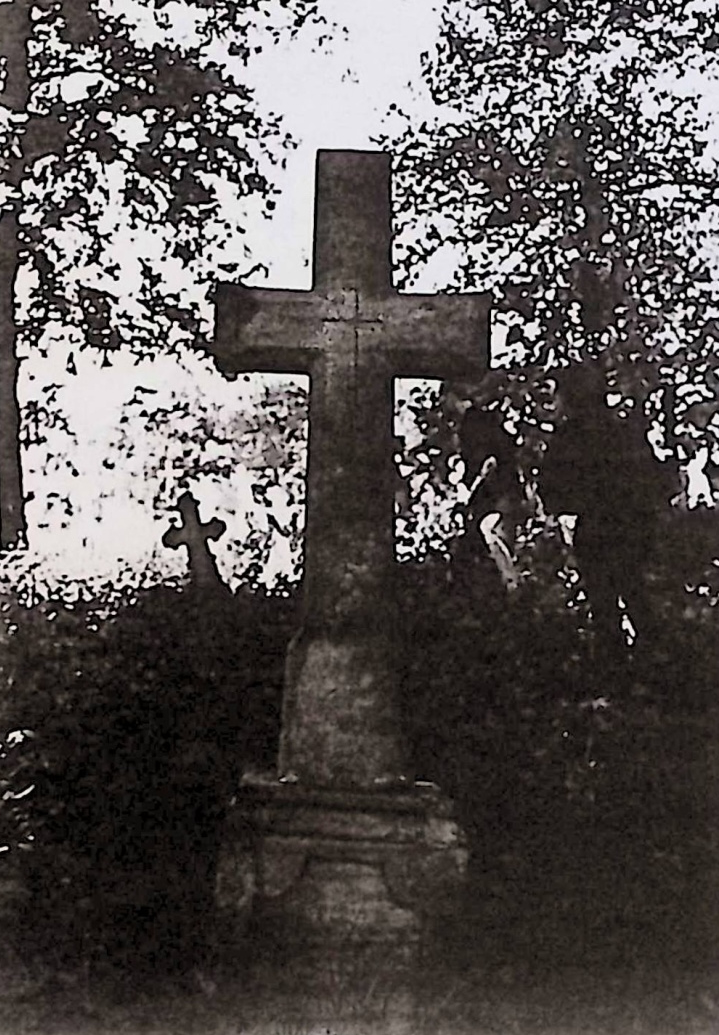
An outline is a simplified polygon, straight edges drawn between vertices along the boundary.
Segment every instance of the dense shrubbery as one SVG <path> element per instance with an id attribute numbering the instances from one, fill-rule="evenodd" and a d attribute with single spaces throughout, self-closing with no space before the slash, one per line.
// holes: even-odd
<path id="1" fill-rule="evenodd" d="M 86 956 L 152 968 L 154 956 L 162 957 L 163 966 L 178 964 L 202 951 L 203 925 L 207 923 L 213 861 L 227 803 L 241 765 L 271 765 L 277 739 L 282 671 L 289 607 L 281 602 L 222 595 L 218 602 L 160 587 L 103 624 L 94 621 L 90 607 L 18 609 L 13 615 L 14 635 L 4 634 L 4 730 L 33 730 L 33 736 L 12 735 L 3 762 L 9 794 L 0 813 L 2 840 L 11 847 L 5 861 L 19 860 L 32 890 L 25 930 L 33 954 L 67 966 Z M 33 785 L 32 793 L 11 797 Z"/>
<path id="2" fill-rule="evenodd" d="M 561 558 L 557 544 L 538 547 L 544 569 L 509 595 L 493 582 L 497 574 L 478 556 L 475 577 L 449 584 L 442 564 L 415 569 L 409 578 L 411 595 L 407 684 L 410 720 L 420 775 L 438 781 L 455 798 L 470 839 L 475 930 L 487 951 L 513 954 L 519 950 L 554 961 L 657 953 L 698 963 L 710 951 L 710 876 L 717 863 L 711 814 L 711 742 L 718 727 L 714 691 L 718 659 L 715 612 L 693 606 L 682 586 L 682 565 L 666 542 L 663 565 L 650 573 L 660 639 L 640 643 L 617 658 L 601 658 L 585 613 L 557 605 Z"/>
<path id="3" fill-rule="evenodd" d="M 569 610 L 556 572 L 564 560 L 558 543 L 550 538 L 536 544 L 533 575 L 510 594 L 481 548 L 450 564 L 438 559 L 397 568 L 405 644 L 404 708 L 419 777 L 437 780 L 455 799 L 472 848 L 472 900 L 485 948 L 541 953 L 591 956 L 671 946 L 675 956 L 694 956 L 705 947 L 697 918 L 704 914 L 712 864 L 710 808 L 713 685 L 718 662 L 713 610 L 690 608 L 670 549 L 664 570 L 651 572 L 663 638 L 608 661 L 599 657 L 582 609 Z M 297 618 L 293 601 L 220 593 L 212 599 L 159 587 L 108 621 L 95 620 L 90 606 L 22 609 L 8 602 L 3 631 L 3 730 L 33 730 L 6 738 L 0 832 L 6 866 L 19 859 L 30 884 L 26 949 L 64 965 L 89 957 L 146 967 L 180 965 L 202 953 L 212 887 L 212 868 L 226 804 L 242 766 L 269 767 L 274 761 L 285 645 Z"/>

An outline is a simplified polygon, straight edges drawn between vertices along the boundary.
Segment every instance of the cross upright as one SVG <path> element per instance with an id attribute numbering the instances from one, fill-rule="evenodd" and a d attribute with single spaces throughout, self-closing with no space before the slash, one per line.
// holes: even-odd
<path id="1" fill-rule="evenodd" d="M 215 541 L 220 538 L 226 529 L 225 523 L 216 518 L 204 523 L 200 520 L 198 502 L 189 491 L 181 495 L 176 505 L 181 517 L 181 524 L 173 526 L 165 532 L 162 538 L 163 545 L 175 549 L 184 546 L 188 552 L 190 574 L 195 586 L 202 588 L 213 587 L 221 584 L 216 568 L 214 559 L 207 546 L 208 540 Z"/>
<path id="2" fill-rule="evenodd" d="M 317 156 L 313 285 L 310 291 L 261 289 L 225 284 L 217 288 L 217 320 L 213 355 L 220 371 L 231 377 L 248 370 L 311 374 L 303 626 L 288 655 L 279 767 L 284 776 L 321 786 L 375 786 L 406 778 L 408 766 L 397 710 L 397 640 L 389 583 L 393 566 L 393 378 L 398 376 L 473 377 L 485 372 L 488 356 L 488 295 L 401 295 L 393 288 L 391 273 L 390 159 L 380 152 L 320 151 Z"/>

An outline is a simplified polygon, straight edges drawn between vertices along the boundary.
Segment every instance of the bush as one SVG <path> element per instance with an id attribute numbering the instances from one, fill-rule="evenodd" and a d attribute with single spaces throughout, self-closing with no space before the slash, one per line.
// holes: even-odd
<path id="1" fill-rule="evenodd" d="M 437 559 L 397 567 L 405 637 L 404 717 L 419 777 L 436 780 L 455 800 L 471 846 L 471 945 L 490 951 L 545 953 L 551 960 L 665 950 L 691 961 L 705 949 L 699 933 L 717 866 L 711 791 L 716 781 L 714 697 L 717 645 L 713 611 L 686 607 L 687 594 L 672 596 L 670 572 L 653 573 L 662 637 L 619 658 L 601 659 L 581 608 L 569 609 L 557 572 L 563 561 L 556 541 L 536 539 L 531 576 L 509 595 L 481 550 L 449 565 Z M 146 593 L 110 620 L 99 621 L 90 606 L 21 608 L 6 601 L 2 662 L 3 792 L 0 825 L 6 867 L 18 859 L 30 887 L 25 949 L 67 967 L 83 959 L 110 960 L 152 973 L 156 960 L 182 968 L 205 950 L 215 860 L 227 802 L 243 766 L 270 768 L 275 761 L 285 649 L 296 620 L 294 603 L 281 599 L 174 591 L 163 587 Z"/>
<path id="2" fill-rule="evenodd" d="M 3 704 L 6 735 L 3 780 L 10 791 L 0 812 L 6 855 L 20 860 L 32 893 L 25 925 L 28 951 L 64 968 L 90 958 L 152 969 L 158 959 L 166 966 L 183 966 L 201 951 L 212 908 L 213 870 L 226 807 L 243 765 L 272 765 L 278 733 L 282 671 L 292 609 L 287 603 L 221 594 L 206 596 L 159 587 L 106 622 L 95 620 L 90 604 L 74 608 L 42 606 L 25 612 L 12 605 L 6 613 L 4 677 L 9 691 Z"/>
<path id="3" fill-rule="evenodd" d="M 713 612 L 678 607 L 658 577 L 656 609 L 661 615 L 661 638 L 614 658 L 601 658 L 583 616 L 558 604 L 546 577 L 529 579 L 510 595 L 495 584 L 490 569 L 478 558 L 472 578 L 466 570 L 459 591 L 441 561 L 406 571 L 407 719 L 419 776 L 437 781 L 454 798 L 470 843 L 472 943 L 482 942 L 484 952 L 522 952 L 554 961 L 665 954 L 697 964 L 715 950 L 705 922 L 716 866 L 716 822 L 712 814 L 712 744 L 719 730 L 712 705 L 717 667 L 717 638 Z"/>

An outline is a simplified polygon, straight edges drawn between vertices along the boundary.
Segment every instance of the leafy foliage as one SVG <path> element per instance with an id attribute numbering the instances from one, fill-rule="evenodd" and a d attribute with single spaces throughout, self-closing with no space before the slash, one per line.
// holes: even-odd
<path id="1" fill-rule="evenodd" d="M 560 606 L 551 588 L 561 556 L 560 544 L 544 541 L 543 578 L 523 582 L 512 595 L 503 591 L 495 567 L 479 554 L 471 565 L 467 557 L 448 583 L 446 564 L 429 562 L 415 569 L 404 565 L 407 626 L 406 719 L 414 741 L 418 776 L 436 781 L 454 796 L 472 851 L 466 939 L 488 959 L 543 961 L 546 965 L 667 960 L 695 965 L 708 961 L 716 946 L 709 920 L 716 868 L 716 825 L 713 818 L 712 757 L 717 718 L 712 689 L 717 664 L 715 618 L 684 612 L 666 597 L 660 638 L 612 659 L 598 652 L 580 612 Z"/>
<path id="2" fill-rule="evenodd" d="M 104 382 L 99 390 L 115 397 L 124 377 L 126 413 L 104 412 L 104 430 L 114 419 L 139 420 L 132 389 L 140 391 L 157 356 L 176 359 L 176 384 L 187 368 L 208 367 L 204 347 L 212 332 L 211 293 L 218 277 L 248 276 L 254 270 L 252 254 L 244 239 L 248 223 L 270 215 L 275 204 L 275 176 L 294 145 L 273 113 L 262 113 L 246 81 L 247 67 L 258 53 L 302 32 L 321 42 L 328 29 L 313 0 L 262 0 L 256 4 L 187 4 L 181 18 L 175 5 L 157 4 L 125 6 L 106 0 L 67 0 L 29 4 L 13 58 L 13 80 L 23 78 L 26 96 L 15 90 L 15 109 L 1 108 L 2 142 L 3 275 L 10 300 L 9 281 L 15 278 L 16 310 L 3 311 L 7 340 L 25 362 L 18 389 L 26 401 L 20 430 L 28 524 L 35 529 L 54 524 L 62 532 L 75 512 L 83 453 L 97 447 L 71 398 L 83 392 L 75 382 L 114 368 L 116 385 Z M 213 391 L 206 378 L 204 392 L 190 393 L 193 405 L 213 410 Z M 6 382 L 15 382 L 15 359 L 10 344 L 3 355 Z M 56 499 L 47 495 L 47 476 L 53 480 Z M 116 427 L 116 446 L 124 442 L 123 427 Z"/>
<path id="3" fill-rule="evenodd" d="M 546 909 L 568 955 L 582 947 L 567 931 L 615 933 L 627 925 L 690 953 L 692 924 L 702 909 L 702 882 L 717 860 L 710 811 L 714 613 L 684 593 L 685 581 L 715 593 L 702 568 L 716 552 L 714 526 L 698 516 L 691 543 L 684 512 L 648 506 L 659 546 L 649 564 L 635 536 L 628 555 L 617 518 L 612 563 L 648 583 L 659 632 L 607 661 L 596 641 L 566 537 L 542 499 L 542 468 L 563 414 L 554 368 L 588 355 L 608 355 L 604 385 L 660 435 L 660 446 L 684 467 L 715 449 L 715 286 L 703 269 L 714 234 L 715 169 L 707 134 L 711 114 L 698 87 L 679 84 L 683 67 L 714 75 L 715 35 L 699 4 L 608 3 L 479 0 L 447 4 L 439 50 L 426 63 L 427 82 L 452 117 L 396 140 L 400 286 L 418 286 L 454 250 L 452 273 L 440 287 L 492 290 L 506 331 L 505 356 L 533 360 L 528 370 L 495 371 L 479 386 L 453 386 L 428 411 L 418 391 L 410 402 L 421 431 L 402 456 L 411 489 L 397 491 L 406 542 L 420 525 L 452 558 L 400 566 L 406 641 L 405 712 L 420 776 L 438 780 L 456 797 L 471 838 L 483 924 L 491 914 L 532 941 L 526 915 Z M 53 606 L 6 612 L 15 630 L 5 636 L 6 729 L 33 731 L 8 738 L 3 761 L 2 838 L 29 866 L 38 947 L 64 958 L 140 955 L 147 964 L 159 943 L 144 940 L 152 926 L 177 960 L 202 950 L 188 934 L 209 908 L 210 875 L 224 808 L 240 765 L 272 763 L 289 604 L 237 598 L 200 611 L 193 599 L 162 588 L 107 623 Z M 252 96 L 215 56 L 250 61 L 249 24 L 267 12 L 269 40 L 314 22 L 312 3 L 194 4 L 194 42 L 174 50 L 163 36 L 171 5 L 149 4 L 148 43 L 114 3 L 38 4 L 31 42 L 32 105 L 2 124 L 7 137 L 22 136 L 22 161 L 8 163 L 9 202 L 21 215 L 24 349 L 49 355 L 61 346 L 69 377 L 92 349 L 114 364 L 172 353 L 194 375 L 209 327 L 208 288 L 217 268 L 234 276 L 251 272 L 252 255 L 237 243 L 250 207 L 272 211 L 272 169 L 292 143 L 253 110 Z M 248 463 L 259 502 L 281 495 L 287 517 L 283 538 L 299 546 L 305 402 L 302 392 L 266 389 L 257 412 L 246 416 L 197 392 L 160 392 L 139 377 L 102 462 L 127 466 L 158 508 L 194 479 L 222 486 Z M 508 595 L 475 527 L 492 502 L 512 525 L 520 585 Z M 62 415 L 62 386 L 44 382 L 24 421 L 27 448 L 75 434 Z M 469 482 L 481 466 L 493 418 L 492 444 L 510 475 L 492 496 L 470 498 Z M 629 442 L 623 463 L 603 475 L 624 500 L 636 443 Z M 270 550 L 256 534 L 239 546 L 254 554 L 250 583 Z M 587 397 L 587 418 L 606 428 L 603 398 Z M 474 443 L 470 432 L 472 412 L 490 416 Z M 131 265 L 119 254 L 128 233 L 135 249 Z M 71 516 L 72 501 L 56 492 L 52 502 Z M 166 287 L 168 274 L 184 283 L 176 295 Z M 120 302 L 118 277 L 133 283 Z M 172 845 L 171 871 L 159 844 Z"/>
<path id="4" fill-rule="evenodd" d="M 41 607 L 20 613 L 5 612 L 17 622 L 15 633 L 5 635 L 4 674 L 3 727 L 4 732 L 2 838 L 24 870 L 33 892 L 24 929 L 25 950 L 63 967 L 84 960 L 120 963 L 134 969 L 183 966 L 205 950 L 211 927 L 214 862 L 227 804 L 243 767 L 272 765 L 278 732 L 279 698 L 290 611 L 279 602 L 224 596 L 217 602 L 162 588 L 146 593 L 138 604 L 97 627 L 91 607 Z"/>
<path id="5" fill-rule="evenodd" d="M 504 952 L 540 951 L 533 939 L 541 926 L 547 956 L 587 952 L 644 953 L 642 938 L 661 946 L 672 929 L 672 951 L 696 962 L 705 946 L 700 923 L 716 850 L 711 812 L 713 689 L 717 643 L 713 610 L 681 607 L 669 550 L 658 550 L 666 565 L 649 572 L 661 635 L 612 660 L 599 653 L 584 607 L 567 608 L 567 591 L 557 574 L 568 559 L 565 541 L 547 531 L 534 537 L 531 574 L 509 595 L 481 540 L 467 535 L 451 561 L 430 555 L 423 564 L 400 564 L 396 574 L 403 603 L 404 713 L 419 778 L 435 780 L 456 799 L 472 850 L 474 920 L 492 945 L 498 927 Z M 33 932 L 30 948 L 66 967 L 85 957 L 102 967 L 108 960 L 152 971 L 154 956 L 181 967 L 208 950 L 213 863 L 224 811 L 242 767 L 271 768 L 277 740 L 284 651 L 296 619 L 290 600 L 220 593 L 212 600 L 158 587 L 103 622 L 92 605 L 19 607 L 6 601 L 3 661 L 4 797 L 0 815 L 6 862 L 19 858 L 34 890 L 23 931 Z"/>
<path id="6" fill-rule="evenodd" d="M 251 92 L 235 80 L 234 65 L 248 61 L 248 38 L 260 49 L 317 17 L 312 2 L 260 4 L 267 19 L 263 35 L 247 31 L 259 13 L 230 4 L 188 7 L 189 24 L 179 46 L 173 43 L 172 16 L 153 4 L 139 24 L 117 4 L 67 0 L 36 5 L 28 44 L 31 93 L 28 109 L 14 118 L 23 156 L 7 169 L 20 213 L 22 256 L 20 279 L 31 294 L 22 323 L 26 343 L 46 351 L 56 339 L 72 341 L 67 363 L 72 366 L 72 351 L 90 346 L 109 352 L 125 344 L 136 352 L 153 355 L 160 341 L 168 348 L 181 342 L 196 344 L 207 315 L 201 304 L 219 265 L 225 273 L 248 272 L 249 252 L 234 250 L 253 197 L 272 208 L 272 168 L 291 144 L 274 119 L 261 120 L 253 108 Z M 179 299 L 194 280 L 196 294 L 188 306 Z M 167 286 L 170 275 L 184 284 L 180 292 Z"/>
<path id="7" fill-rule="evenodd" d="M 425 79 L 439 107 L 434 119 L 418 127 L 407 120 L 406 135 L 383 141 L 397 152 L 395 178 L 400 286 L 492 291 L 497 312 L 493 342 L 497 365 L 534 364 L 539 373 L 609 350 L 615 374 L 615 390 L 639 407 L 647 405 L 663 428 L 661 446 L 686 467 L 692 462 L 711 477 L 718 447 L 711 420 L 717 411 L 716 350 L 715 203 L 717 168 L 713 137 L 713 83 L 717 74 L 713 20 L 705 3 L 644 4 L 475 0 L 445 5 L 440 41 L 425 63 Z"/>

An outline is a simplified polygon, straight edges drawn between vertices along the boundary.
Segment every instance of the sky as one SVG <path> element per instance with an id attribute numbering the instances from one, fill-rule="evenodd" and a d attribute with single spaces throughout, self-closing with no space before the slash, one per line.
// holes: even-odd
<path id="1" fill-rule="evenodd" d="M 26 358 L 20 388 L 21 402 L 32 398 L 39 384 L 59 384 L 60 400 L 81 446 L 72 453 L 72 472 L 61 464 L 47 478 L 42 450 L 28 451 L 24 459 L 24 489 L 33 497 L 27 505 L 28 549 L 5 558 L 0 576 L 11 582 L 33 583 L 36 595 L 73 594 L 82 583 L 131 582 L 181 576 L 186 569 L 185 550 L 171 551 L 159 544 L 172 512 L 159 513 L 142 498 L 142 455 L 109 469 L 105 461 L 112 457 L 121 415 L 138 382 L 156 394 L 156 401 L 171 400 L 173 392 L 202 393 L 224 407 L 252 407 L 260 378 L 250 384 L 226 383 L 208 361 L 189 355 L 180 363 L 167 356 L 139 367 L 129 356 L 116 355 L 109 370 L 89 351 L 80 353 L 51 326 L 46 329 L 49 359 Z M 307 30 L 270 47 L 265 34 L 257 34 L 262 49 L 242 72 L 242 81 L 252 88 L 259 116 L 282 115 L 282 129 L 296 141 L 283 170 L 274 169 L 279 196 L 272 220 L 248 210 L 243 241 L 251 251 L 253 264 L 265 268 L 246 282 L 252 286 L 310 289 L 315 154 L 318 148 L 373 149 L 375 136 L 392 125 L 394 102 L 417 121 L 433 117 L 434 108 L 421 79 L 421 54 L 431 49 L 439 28 L 439 4 L 429 0 L 323 0 L 322 13 L 337 28 L 319 45 L 315 33 Z M 204 520 L 218 513 L 228 524 L 228 533 L 215 547 L 220 573 L 232 585 L 243 579 L 242 543 L 257 528 L 271 541 L 263 579 L 270 586 L 293 571 L 298 561 L 288 539 L 271 526 L 268 513 L 252 499 L 252 470 L 237 472 L 230 482 L 207 480 L 194 487 Z M 176 0 L 162 7 L 162 23 L 147 18 L 148 5 L 140 0 L 104 0 L 108 6 L 120 6 L 138 22 L 138 39 L 193 45 L 203 10 Z M 138 246 L 127 228 L 122 229 L 122 212 L 107 211 L 106 219 L 115 221 L 114 246 L 124 267 L 123 278 L 129 292 L 133 276 L 132 251 Z M 272 502 L 280 523 L 292 507 L 279 487 Z M 64 514 L 61 502 L 47 509 L 50 492 L 72 497 L 73 515 Z M 71 92 L 86 89 L 88 77 L 78 73 L 60 89 Z M 180 270 L 167 269 L 168 283 L 176 276 L 178 289 L 193 291 Z M 47 448 L 61 454 L 68 444 L 59 433 Z M 161 228 L 157 228 L 156 247 L 159 255 L 164 247 Z M 413 383 L 398 385 L 398 396 L 406 395 Z M 442 287 L 431 280 L 417 289 Z M 17 287 L 22 305 L 23 281 Z M 67 376 L 71 364 L 78 374 Z M 68 247 L 67 237 L 56 244 Z"/>
<path id="2" fill-rule="evenodd" d="M 418 120 L 435 110 L 421 78 L 420 55 L 431 48 L 438 34 L 440 0 L 362 0 L 351 4 L 338 0 L 322 5 L 328 19 L 340 27 L 331 44 L 318 50 L 309 34 L 261 53 L 252 67 L 252 83 L 260 110 L 282 113 L 287 128 L 300 145 L 288 161 L 282 184 L 282 193 L 271 229 L 261 229 L 256 255 L 271 271 L 263 286 L 309 288 L 309 259 L 312 232 L 313 166 L 317 148 L 372 149 L 375 135 L 392 125 L 391 104 L 396 103 Z M 274 245 L 279 237 L 282 250 Z"/>

